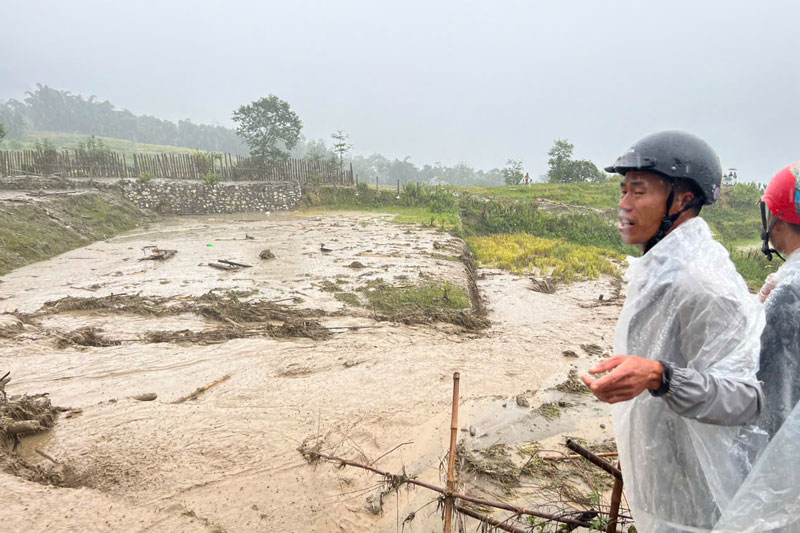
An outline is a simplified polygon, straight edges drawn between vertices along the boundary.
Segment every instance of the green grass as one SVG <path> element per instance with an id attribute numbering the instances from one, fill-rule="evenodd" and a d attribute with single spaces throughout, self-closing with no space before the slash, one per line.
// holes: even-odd
<path id="1" fill-rule="evenodd" d="M 58 150 L 76 150 L 81 143 L 85 143 L 89 136 L 84 134 L 75 134 L 48 132 L 32 132 L 27 134 L 21 139 L 6 139 L 0 148 L 7 150 L 33 150 L 37 141 L 49 140 Z M 194 153 L 195 149 L 184 147 L 139 143 L 129 140 L 106 137 L 95 137 L 100 140 L 112 151 L 124 153 L 129 162 L 133 153 L 146 154 L 161 154 Z"/>
<path id="2" fill-rule="evenodd" d="M 782 263 L 779 259 L 775 258 L 770 263 L 760 249 L 741 251 L 733 249 L 729 249 L 732 260 L 738 271 L 743 277 L 751 291 L 758 291 L 763 284 L 767 275 L 777 270 Z"/>
<path id="3" fill-rule="evenodd" d="M 467 242 L 474 254 L 479 266 L 507 269 L 519 273 L 526 273 L 530 272 L 550 276 L 557 282 L 568 282 L 578 279 L 596 279 L 600 274 L 619 275 L 617 264 L 624 260 L 624 256 L 620 253 L 591 246 L 577 245 L 561 240 L 538 238 L 525 233 L 517 233 L 510 235 L 503 234 L 479 237 L 468 237 Z"/>
<path id="4" fill-rule="evenodd" d="M 529 185 L 486 187 L 466 187 L 458 189 L 465 192 L 485 197 L 500 198 L 520 200 L 534 200 L 541 198 L 572 205 L 578 205 L 599 208 L 615 208 L 619 199 L 619 181 L 613 181 L 608 183 L 572 183 L 568 184 L 546 183 L 536 183 Z"/>
<path id="5" fill-rule="evenodd" d="M 359 289 L 367 303 L 367 307 L 373 309 L 378 313 L 390 316 L 400 315 L 410 310 L 421 309 L 439 309 L 460 310 L 470 308 L 471 304 L 469 296 L 465 290 L 448 282 L 433 282 L 411 286 L 394 286 L 382 281 L 375 281 Z"/>
<path id="6" fill-rule="evenodd" d="M 16 268 L 52 257 L 81 246 L 134 228 L 146 220 L 134 205 L 115 196 L 97 193 L 88 193 L 75 196 L 62 196 L 46 202 L 32 204 L 6 205 L 0 210 L 0 276 Z"/>

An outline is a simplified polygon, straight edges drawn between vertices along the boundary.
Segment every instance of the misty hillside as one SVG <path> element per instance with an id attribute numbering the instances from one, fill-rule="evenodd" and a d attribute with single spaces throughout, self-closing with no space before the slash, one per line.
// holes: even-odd
<path id="1" fill-rule="evenodd" d="M 85 98 L 65 90 L 57 90 L 38 83 L 35 90 L 26 92 L 26 97 L 21 101 L 12 98 L 0 106 L 0 119 L 10 139 L 23 139 L 27 132 L 47 132 L 92 135 L 127 140 L 139 143 L 162 145 L 245 155 L 248 148 L 234 130 L 216 125 L 196 124 L 187 118 L 176 123 L 147 115 L 135 115 L 127 109 L 119 110 L 109 100 L 101 101 L 94 96 Z"/>

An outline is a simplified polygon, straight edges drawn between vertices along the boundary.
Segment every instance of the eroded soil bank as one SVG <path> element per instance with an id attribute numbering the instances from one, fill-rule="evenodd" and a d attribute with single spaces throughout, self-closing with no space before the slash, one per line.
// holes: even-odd
<path id="1" fill-rule="evenodd" d="M 309 466 L 296 449 L 305 441 L 321 442 L 327 451 L 368 462 L 407 442 L 375 463 L 377 467 L 440 484 L 448 439 L 452 373 L 461 372 L 461 436 L 468 451 L 501 445 L 513 450 L 535 441 L 543 448 L 558 448 L 565 434 L 600 443 L 613 435 L 606 407 L 568 386 L 571 369 L 582 373 L 609 350 L 619 307 L 608 300 L 614 291 L 612 279 L 576 283 L 546 294 L 529 290 L 530 279 L 497 271 L 478 271 L 476 285 L 488 310 L 489 329 L 464 329 L 463 324 L 423 320 L 411 325 L 388 319 L 373 294 L 386 288 L 444 284 L 452 296 L 471 287 L 460 240 L 428 228 L 397 226 L 386 217 L 352 213 L 327 213 L 323 216 L 296 214 L 174 218 L 16 270 L 2 279 L 0 297 L 4 348 L 0 374 L 12 371 L 9 396 L 47 392 L 53 405 L 73 409 L 71 416 L 59 416 L 53 430 L 23 439 L 19 451 L 26 461 L 46 467 L 51 459 L 68 466 L 80 482 L 74 487 L 48 486 L 0 472 L 4 493 L 4 527 L 9 531 L 398 531 L 429 531 L 441 528 L 434 493 L 405 488 L 384 498 L 381 514 L 366 500 L 380 492 L 377 476 L 328 464 Z M 197 310 L 209 296 L 245 302 L 248 316 Z M 536 491 L 504 493 L 474 478 L 473 491 L 495 498 L 542 502 Z M 288 318 L 299 321 L 324 335 L 275 334 Z M 149 255 L 148 246 L 178 251 L 165 261 L 139 260 Z M 231 270 L 213 268 L 221 259 L 253 266 Z M 188 401 L 176 402 L 211 382 L 217 384 Z M 257 332 L 220 338 L 207 332 Z M 102 301 L 112 305 L 64 305 L 73 302 Z M 121 299 L 140 307 L 114 307 Z M 288 315 L 271 315 L 267 304 Z M 266 248 L 275 258 L 259 258 Z"/>

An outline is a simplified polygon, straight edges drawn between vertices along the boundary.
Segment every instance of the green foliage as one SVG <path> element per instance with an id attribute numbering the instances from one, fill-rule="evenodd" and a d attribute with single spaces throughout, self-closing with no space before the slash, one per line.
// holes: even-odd
<path id="1" fill-rule="evenodd" d="M 592 246 L 583 246 L 572 244 L 560 239 L 546 239 L 532 236 L 526 233 L 510 234 L 505 234 L 468 238 L 467 242 L 474 253 L 479 265 L 492 268 L 501 268 L 517 272 L 531 272 L 552 277 L 557 282 L 568 282 L 578 279 L 596 279 L 600 274 L 619 275 L 618 263 L 624 260 L 624 255 Z"/>
<path id="2" fill-rule="evenodd" d="M 547 177 L 550 182 L 555 183 L 586 182 L 601 182 L 606 181 L 606 175 L 601 171 L 590 160 L 572 160 L 573 154 L 574 146 L 565 139 L 557 139 L 548 153 L 549 156 Z"/>
<path id="3" fill-rule="evenodd" d="M 215 170 L 215 164 L 222 161 L 222 153 L 195 151 L 192 154 L 193 165 L 203 174 L 213 173 Z"/>
<path id="4" fill-rule="evenodd" d="M 619 198 L 619 185 L 617 181 L 603 183 L 591 183 L 587 182 L 562 184 L 552 183 L 534 183 L 528 186 L 484 187 L 466 187 L 458 190 L 494 199 L 533 200 L 540 198 L 571 205 L 577 205 L 605 209 L 616 209 Z"/>
<path id="5" fill-rule="evenodd" d="M 394 220 L 399 223 L 414 223 L 429 224 L 459 232 L 460 228 L 457 199 L 449 189 L 418 185 L 411 183 L 401 189 L 400 196 L 393 190 L 385 189 L 378 191 L 361 182 L 357 188 L 322 186 L 311 186 L 306 189 L 303 199 L 305 207 L 314 208 L 375 211 L 397 215 Z"/>
<path id="6" fill-rule="evenodd" d="M 240 106 L 233 114 L 233 119 L 237 124 L 237 133 L 245 140 L 249 147 L 251 156 L 274 160 L 288 159 L 291 150 L 299 140 L 302 127 L 302 121 L 291 109 L 288 103 L 272 94 L 246 105 Z"/>
<path id="7" fill-rule="evenodd" d="M 604 531 L 610 520 L 609 516 L 601 515 L 593 518 L 590 524 L 589 531 Z"/>
<path id="8" fill-rule="evenodd" d="M 4 128 L 2 123 L 0 123 L 0 144 L 4 138 L 6 134 L 6 132 Z"/>
<path id="9" fill-rule="evenodd" d="M 378 281 L 372 283 L 362 292 L 367 301 L 370 308 L 379 313 L 391 316 L 400 314 L 414 308 L 452 309 L 457 310 L 470 308 L 471 304 L 469 296 L 465 290 L 448 282 L 424 284 L 410 287 L 399 287 Z"/>
<path id="10" fill-rule="evenodd" d="M 201 175 L 202 180 L 206 186 L 213 186 L 217 184 L 222 180 L 219 174 L 215 172 L 209 172 Z"/>
<path id="11" fill-rule="evenodd" d="M 154 178 L 154 176 L 152 172 L 146 171 L 140 173 L 137 179 L 140 183 L 146 184 L 151 182 Z"/>
<path id="12" fill-rule="evenodd" d="M 340 171 L 343 170 L 343 162 L 344 156 L 352 150 L 353 145 L 348 142 L 349 135 L 340 129 L 331 135 L 334 141 L 332 149 L 334 153 L 338 156 Z"/>
<path id="13" fill-rule="evenodd" d="M 373 184 L 376 176 L 381 184 L 397 185 L 398 181 L 402 184 L 414 182 L 426 184 L 439 183 L 462 186 L 478 184 L 487 186 L 502 185 L 504 181 L 501 170 L 495 168 L 487 171 L 474 169 L 465 163 L 461 163 L 451 166 L 447 166 L 437 162 L 433 165 L 425 164 L 420 168 L 411 161 L 409 157 L 391 160 L 379 154 L 374 154 L 369 156 L 356 156 L 352 158 L 352 162 L 355 174 L 363 179 L 367 179 Z"/>
<path id="14" fill-rule="evenodd" d="M 780 260 L 776 259 L 770 262 L 764 254 L 758 249 L 739 250 L 731 249 L 729 251 L 732 260 L 738 271 L 743 277 L 751 291 L 756 291 L 762 286 L 767 275 L 774 272 L 779 268 L 781 264 Z"/>
<path id="15" fill-rule="evenodd" d="M 102 156 L 113 153 L 112 152 L 111 148 L 105 144 L 103 140 L 92 135 L 83 142 L 78 145 L 77 149 L 80 151 L 85 153 L 90 156 Z"/>
<path id="16" fill-rule="evenodd" d="M 523 165 L 522 161 L 508 159 L 505 167 L 502 171 L 505 185 L 518 185 L 524 176 L 523 171 Z"/>
<path id="17" fill-rule="evenodd" d="M 596 212 L 550 213 L 540 210 L 537 201 L 512 201 L 502 200 L 486 201 L 472 196 L 460 199 L 462 225 L 466 235 L 485 235 L 523 232 L 540 237 L 565 240 L 576 244 L 589 245 L 607 249 L 630 255 L 640 255 L 640 251 L 635 247 L 622 244 L 612 216 Z"/>
<path id="18" fill-rule="evenodd" d="M 44 155 L 47 154 L 56 154 L 57 150 L 54 144 L 47 138 L 43 138 L 36 141 L 34 147 L 34 151 Z"/>

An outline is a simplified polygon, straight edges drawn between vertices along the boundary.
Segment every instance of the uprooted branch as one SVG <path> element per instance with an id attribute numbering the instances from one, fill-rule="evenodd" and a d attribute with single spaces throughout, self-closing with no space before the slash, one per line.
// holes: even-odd
<path id="1" fill-rule="evenodd" d="M 500 502 L 495 502 L 455 492 L 450 492 L 445 489 L 416 479 L 405 474 L 401 475 L 393 474 L 371 466 L 339 457 L 323 454 L 317 449 L 311 447 L 305 442 L 298 450 L 311 465 L 323 460 L 337 464 L 341 467 L 350 466 L 370 471 L 381 476 L 395 489 L 403 484 L 409 484 L 425 488 L 439 493 L 445 496 L 483 506 L 506 510 L 519 515 L 525 515 L 565 524 L 569 526 L 589 528 L 592 524 L 564 516 L 559 516 L 520 507 Z"/>

